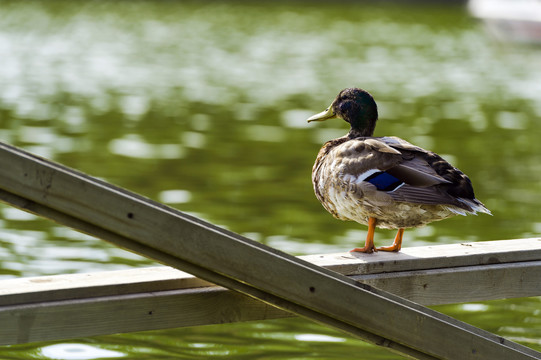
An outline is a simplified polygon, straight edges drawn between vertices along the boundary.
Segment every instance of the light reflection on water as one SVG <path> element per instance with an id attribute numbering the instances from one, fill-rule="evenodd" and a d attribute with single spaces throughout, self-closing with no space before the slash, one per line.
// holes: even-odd
<path id="1" fill-rule="evenodd" d="M 374 94 L 381 110 L 376 135 L 396 135 L 440 153 L 471 176 L 478 196 L 495 216 L 461 217 L 405 232 L 406 246 L 538 236 L 541 232 L 539 216 L 541 164 L 538 120 L 541 115 L 541 52 L 535 48 L 509 47 L 492 43 L 459 6 L 431 7 L 304 3 L 263 5 L 253 4 L 150 2 L 34 2 L 3 2 L 0 14 L 0 139 L 148 196 L 277 248 L 295 254 L 340 252 L 358 245 L 365 235 L 365 227 L 332 219 L 314 198 L 310 182 L 310 169 L 321 143 L 346 133 L 344 123 L 305 124 L 306 117 L 325 108 L 342 87 L 362 86 Z M 370 360 L 395 356 L 298 318 L 260 323 L 236 324 L 101 337 L 81 341 L 137 359 L 230 357 L 252 359 L 350 358 L 361 351 Z M 3 205 L 0 209 L 0 277 L 45 275 L 155 265 L 152 261 Z M 484 328 L 540 349 L 537 321 L 538 297 L 478 304 L 441 306 L 437 309 Z M 49 343 L 24 345 L 0 349 L 3 358 L 51 358 L 38 350 L 53 346 Z M 393 235 L 381 230 L 376 237 L 383 243 Z"/>
<path id="2" fill-rule="evenodd" d="M 115 358 L 124 357 L 125 355 L 120 352 L 102 349 L 84 344 L 68 343 L 70 344 L 57 344 L 44 347 L 40 351 L 45 358 L 49 358 L 57 360 L 87 360 L 107 358 Z"/>

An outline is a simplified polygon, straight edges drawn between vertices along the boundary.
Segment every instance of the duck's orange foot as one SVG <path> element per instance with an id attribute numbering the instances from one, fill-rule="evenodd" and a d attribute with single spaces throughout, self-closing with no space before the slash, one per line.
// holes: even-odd
<path id="1" fill-rule="evenodd" d="M 365 242 L 365 246 L 362 248 L 355 248 L 349 252 L 358 252 L 367 253 L 367 254 L 375 252 L 377 250 L 374 245 L 374 234 L 376 223 L 376 219 L 371 217 L 368 220 L 368 228 L 367 237 Z"/>
<path id="2" fill-rule="evenodd" d="M 355 248 L 349 251 L 352 252 L 358 252 L 365 253 L 369 254 L 374 252 L 378 250 L 378 249 L 375 248 L 373 244 L 369 244 L 372 246 L 366 246 L 362 248 Z"/>
<path id="3" fill-rule="evenodd" d="M 374 250 L 378 251 L 395 252 L 396 252 L 400 251 L 401 247 L 393 244 L 394 245 L 389 246 L 385 246 L 379 247 Z"/>
<path id="4" fill-rule="evenodd" d="M 397 252 L 401 250 L 402 240 L 404 229 L 399 229 L 392 245 L 390 246 L 386 246 L 377 248 L 376 251 L 378 251 Z"/>

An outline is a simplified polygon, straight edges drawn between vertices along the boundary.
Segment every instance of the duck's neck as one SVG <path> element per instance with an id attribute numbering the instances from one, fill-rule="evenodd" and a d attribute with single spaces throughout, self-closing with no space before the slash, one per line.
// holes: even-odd
<path id="1" fill-rule="evenodd" d="M 350 129 L 350 130 L 347 135 L 348 137 L 348 138 L 352 139 L 362 137 L 372 137 L 373 133 L 374 132 L 359 131 L 361 130 L 354 129 Z"/>
<path id="2" fill-rule="evenodd" d="M 376 120 L 366 123 L 359 127 L 360 126 L 354 126 L 358 124 L 357 123 L 353 123 L 348 134 L 349 139 L 350 138 L 363 137 L 372 137 L 374 132 L 377 118 Z"/>
<path id="3" fill-rule="evenodd" d="M 361 113 L 353 114 L 347 114 L 344 119 L 349 123 L 351 127 L 348 135 L 350 138 L 357 137 L 369 137 L 373 136 L 373 135 L 378 117 L 377 108 L 374 103 L 374 106 L 366 106 Z"/>

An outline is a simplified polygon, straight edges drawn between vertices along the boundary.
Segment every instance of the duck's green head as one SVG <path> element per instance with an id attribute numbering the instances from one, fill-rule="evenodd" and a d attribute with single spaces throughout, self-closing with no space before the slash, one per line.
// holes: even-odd
<path id="1" fill-rule="evenodd" d="M 351 126 L 351 132 L 359 136 L 372 136 L 378 117 L 377 106 L 372 96 L 367 91 L 357 88 L 348 88 L 341 91 L 336 98 L 326 110 L 309 118 L 307 122 L 316 121 L 322 121 L 335 118 L 339 118 L 348 122 Z"/>

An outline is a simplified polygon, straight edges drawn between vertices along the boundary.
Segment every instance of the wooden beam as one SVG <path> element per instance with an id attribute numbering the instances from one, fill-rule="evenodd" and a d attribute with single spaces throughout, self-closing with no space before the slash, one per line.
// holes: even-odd
<path id="1" fill-rule="evenodd" d="M 27 333 L 13 331 L 14 326 L 32 318 L 32 337 L 34 341 L 57 340 L 125 332 L 289 317 L 290 313 L 207 282 L 175 269 L 163 266 L 159 267 L 81 274 L 75 274 L 0 280 L 0 346 L 29 341 L 22 335 Z M 408 248 L 394 258 L 384 253 L 364 256 L 353 256 L 348 253 L 305 256 L 301 258 L 350 274 L 352 278 L 425 305 L 541 295 L 541 261 L 527 261 L 533 252 L 540 251 L 541 239 L 523 239 L 477 243 Z M 411 257 L 424 259 L 428 268 L 421 270 L 407 270 L 419 266 Z M 458 264 L 492 262 L 496 264 L 463 266 Z M 441 259 L 455 267 L 440 268 Z M 512 262 L 499 262 L 505 259 Z"/>
<path id="2" fill-rule="evenodd" d="M 405 248 L 398 253 L 384 252 L 378 252 L 368 256 L 358 253 L 349 253 L 303 256 L 301 258 L 345 275 L 375 274 L 393 271 L 409 271 L 444 268 L 511 263 L 541 260 L 541 238 L 529 238 L 525 239 L 519 239 L 475 242 L 456 244 L 437 245 Z"/>
<path id="3" fill-rule="evenodd" d="M 361 283 L 368 284 L 424 305 L 433 305 L 541 295 L 541 285 L 538 280 L 541 267 L 541 258 L 541 238 L 532 238 L 404 248 L 402 253 L 392 254 L 381 252 L 369 255 L 344 253 L 301 256 L 298 258 L 350 277 Z M 0 281 L 0 306 L 104 296 L 132 294 L 139 292 L 155 292 L 187 289 L 191 291 L 197 288 L 214 286 L 213 284 L 176 269 L 164 266 L 115 271 L 9 279 Z"/>
<path id="4" fill-rule="evenodd" d="M 361 286 L 349 278 L 270 248 L 119 188 L 5 144 L 0 144 L 0 186 L 2 199 L 20 207 L 105 239 L 118 245 L 188 272 L 219 285 L 235 290 L 285 310 L 341 330 L 404 355 L 424 359 L 442 358 L 479 359 L 512 358 L 517 359 L 535 359 L 540 355 L 530 349 L 445 316 L 404 299 L 366 285 Z M 32 318 L 27 318 L 14 329 L 23 338 L 32 341 Z"/>

